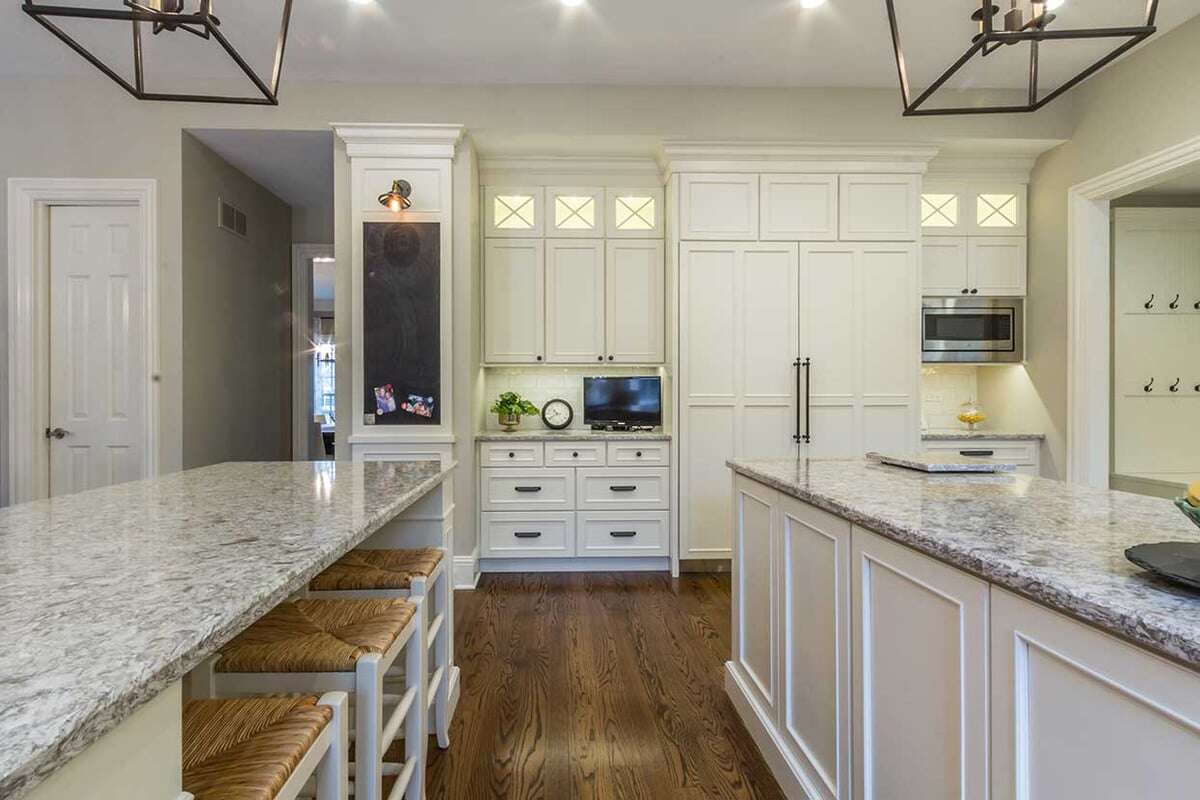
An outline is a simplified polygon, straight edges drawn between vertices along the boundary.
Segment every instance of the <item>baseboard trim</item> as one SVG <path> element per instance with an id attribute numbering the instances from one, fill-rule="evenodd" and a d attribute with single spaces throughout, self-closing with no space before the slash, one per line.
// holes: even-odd
<path id="1" fill-rule="evenodd" d="M 474 590 L 477 586 L 480 575 L 479 568 L 478 549 L 470 555 L 464 556 L 453 556 L 453 582 L 455 590 Z"/>
<path id="2" fill-rule="evenodd" d="M 799 800 L 821 800 L 826 796 L 817 790 L 790 756 L 774 728 L 770 715 L 760 708 L 736 664 L 730 661 L 725 664 L 726 680 L 726 692 L 744 725 L 757 745 L 772 774 L 780 785 L 785 796 Z"/>
<path id="3" fill-rule="evenodd" d="M 568 557 L 564 558 L 484 558 L 479 561 L 480 573 L 502 573 L 525 572 L 535 573 L 554 572 L 669 572 L 671 568 L 670 557 Z"/>

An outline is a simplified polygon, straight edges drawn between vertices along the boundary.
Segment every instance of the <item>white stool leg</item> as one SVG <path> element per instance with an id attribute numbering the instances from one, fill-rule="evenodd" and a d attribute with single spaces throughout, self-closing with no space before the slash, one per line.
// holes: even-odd
<path id="1" fill-rule="evenodd" d="M 349 708 L 347 695 L 343 692 L 330 692 L 322 696 L 318 703 L 332 707 L 333 716 L 329 724 L 333 730 L 333 742 L 318 766 L 316 776 L 316 800 L 348 800 L 349 769 L 348 756 L 349 745 L 348 716 Z"/>
<path id="2" fill-rule="evenodd" d="M 354 774 L 355 800 L 382 800 L 382 762 L 381 741 L 383 718 L 383 678 L 380 668 L 381 657 L 377 654 L 371 653 L 360 658 L 356 665 L 356 682 L 355 705 L 356 729 Z"/>
<path id="3" fill-rule="evenodd" d="M 434 589 L 437 605 L 437 614 L 442 615 L 442 621 L 434 647 L 435 670 L 440 670 L 441 676 L 436 695 L 434 720 L 436 728 L 438 746 L 442 749 L 450 747 L 449 724 L 450 663 L 450 594 L 451 590 L 450 572 L 443 563 L 442 569 Z"/>
<path id="4" fill-rule="evenodd" d="M 405 793 L 406 800 L 422 800 L 425 796 L 425 765 L 427 749 L 427 732 L 428 728 L 427 713 L 428 704 L 427 695 L 427 657 L 426 621 L 423 616 L 408 646 L 406 657 L 405 679 L 406 691 L 415 690 L 415 698 L 404 723 L 405 727 L 404 754 L 405 761 L 415 760 L 415 767 Z M 418 603 L 418 614 L 428 614 L 429 604 L 425 598 L 413 598 Z"/>

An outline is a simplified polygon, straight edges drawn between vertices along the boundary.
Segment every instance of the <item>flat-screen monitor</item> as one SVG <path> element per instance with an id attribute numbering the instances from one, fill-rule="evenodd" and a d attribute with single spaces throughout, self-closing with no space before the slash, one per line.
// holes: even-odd
<path id="1" fill-rule="evenodd" d="M 584 377 L 585 423 L 589 425 L 623 424 L 633 426 L 662 426 L 661 381 L 660 377 Z"/>

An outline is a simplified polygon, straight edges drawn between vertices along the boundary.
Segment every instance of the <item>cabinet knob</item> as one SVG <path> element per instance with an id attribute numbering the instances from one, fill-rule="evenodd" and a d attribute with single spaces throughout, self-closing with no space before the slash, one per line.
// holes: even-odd
<path id="1" fill-rule="evenodd" d="M 577 452 L 573 452 L 572 455 L 573 458 L 577 458 L 579 457 L 579 453 Z"/>
<path id="2" fill-rule="evenodd" d="M 965 295 L 969 293 L 969 289 L 965 288 L 961 290 L 961 293 Z"/>
<path id="3" fill-rule="evenodd" d="M 642 457 L 642 451 L 637 451 L 635 455 L 639 458 Z"/>
<path id="4" fill-rule="evenodd" d="M 977 288 L 975 289 L 971 289 L 969 293 L 973 295 L 978 294 L 978 290 Z"/>
<path id="5" fill-rule="evenodd" d="M 539 361 L 539 362 L 543 360 L 543 356 L 539 355 L 537 357 L 536 355 L 536 360 Z"/>
<path id="6" fill-rule="evenodd" d="M 602 355 L 597 357 L 598 359 L 598 361 L 604 361 L 604 355 L 603 357 Z"/>
<path id="7" fill-rule="evenodd" d="M 614 360 L 614 356 L 610 355 L 608 357 L 608 361 L 612 361 Z"/>
<path id="8" fill-rule="evenodd" d="M 509 452 L 508 455 L 509 458 L 515 458 L 515 453 L 513 452 Z"/>

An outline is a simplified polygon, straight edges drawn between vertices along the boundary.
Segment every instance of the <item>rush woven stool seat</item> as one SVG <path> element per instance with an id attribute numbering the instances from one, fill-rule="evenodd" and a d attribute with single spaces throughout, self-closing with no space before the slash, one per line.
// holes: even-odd
<path id="1" fill-rule="evenodd" d="M 424 767 L 426 748 L 425 640 L 421 612 L 422 598 L 378 599 L 303 599 L 282 603 L 229 642 L 215 657 L 206 662 L 194 684 L 213 697 L 240 697 L 259 693 L 334 691 L 349 692 L 353 709 L 353 737 L 350 793 L 360 800 L 421 800 L 424 796 Z M 404 654 L 404 689 L 397 695 L 385 694 L 384 677 Z M 383 776 L 391 776 L 389 794 L 383 795 Z M 402 747 L 393 747 L 403 729 Z"/>
<path id="2" fill-rule="evenodd" d="M 432 714 L 427 713 L 441 748 L 449 747 L 451 643 L 449 617 L 451 587 L 448 572 L 444 565 L 444 550 L 436 547 L 365 549 L 351 551 L 309 582 L 308 596 L 314 598 L 427 598 L 422 610 L 426 644 L 433 652 L 426 662 L 433 665 L 427 681 L 427 701 L 432 707 Z"/>
<path id="3" fill-rule="evenodd" d="M 307 695 L 218 700 L 193 700 L 184 705 L 182 716 L 182 749 L 183 789 L 197 800 L 291 800 L 299 795 L 309 779 L 316 775 L 316 800 L 345 800 L 348 795 L 348 742 L 346 694 L 338 692 L 319 697 Z"/>

